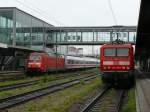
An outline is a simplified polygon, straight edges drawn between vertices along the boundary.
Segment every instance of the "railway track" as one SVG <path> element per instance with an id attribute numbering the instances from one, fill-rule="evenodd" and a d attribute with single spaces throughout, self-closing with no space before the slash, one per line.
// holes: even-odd
<path id="1" fill-rule="evenodd" d="M 20 83 L 7 85 L 3 86 L 0 86 L 0 92 L 8 90 L 17 89 L 18 88 L 25 87 L 37 84 L 38 83 L 43 80 L 41 79 L 37 79 L 39 80 L 28 81 Z M 57 78 L 59 78 L 54 81 L 61 80 L 67 78 L 80 76 L 80 74 L 74 74 L 70 75 L 62 75 L 55 77 Z M 49 80 L 49 82 L 50 82 L 50 81 Z"/>
<path id="2" fill-rule="evenodd" d="M 103 103 L 104 102 L 106 101 L 106 97 L 107 97 L 109 96 L 105 96 L 107 92 L 108 93 L 110 90 L 110 86 L 109 86 L 107 87 L 106 87 L 101 91 L 100 92 L 92 101 L 85 106 L 85 108 L 82 108 L 84 109 L 80 111 L 83 112 L 99 112 L 104 111 L 101 107 Z M 111 103 L 108 103 L 108 105 L 105 105 L 105 111 L 108 112 L 119 112 L 120 110 L 121 105 L 124 93 L 125 93 L 125 90 L 116 90 L 115 96 L 113 96 L 112 100 L 111 98 Z"/>
<path id="3" fill-rule="evenodd" d="M 24 71 L 1 71 L 0 74 L 0 82 L 9 81 L 13 80 L 17 80 L 26 78 L 26 74 L 25 76 Z M 57 76 L 60 77 L 64 77 L 62 76 Z M 79 73 L 75 73 L 73 74 L 77 74 Z M 55 75 L 56 75 L 56 74 L 55 73 Z"/>
<path id="4" fill-rule="evenodd" d="M 0 82 L 2 82 L 7 81 L 20 79 L 25 78 L 25 75 L 23 71 L 3 71 L 1 72 L 0 73 Z"/>
<path id="5" fill-rule="evenodd" d="M 52 84 L 46 87 L 42 88 L 32 91 L 26 93 L 20 94 L 5 98 L 1 99 L 0 100 L 0 110 L 3 110 L 9 108 L 18 104 L 20 104 L 24 102 L 26 102 L 30 100 L 34 99 L 47 94 L 56 92 L 72 86 L 80 83 L 81 79 L 82 80 L 86 81 L 91 80 L 97 77 L 97 75 L 93 75 L 95 76 L 88 76 L 76 79 L 69 81 L 64 82 L 62 83 L 58 83 L 60 82 Z"/>
<path id="6" fill-rule="evenodd" d="M 2 91 L 15 89 L 18 88 L 29 86 L 36 84 L 41 80 L 33 80 L 35 81 L 30 81 L 21 83 L 13 84 L 4 86 L 0 86 L 0 93 Z"/>

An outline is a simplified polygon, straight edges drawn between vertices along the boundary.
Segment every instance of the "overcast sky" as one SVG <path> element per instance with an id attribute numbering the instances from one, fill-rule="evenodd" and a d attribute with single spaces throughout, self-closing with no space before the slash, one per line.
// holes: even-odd
<path id="1" fill-rule="evenodd" d="M 54 25 L 55 26 L 103 26 L 109 26 L 116 25 L 113 19 L 111 11 L 109 5 L 108 0 L 0 0 L 0 6 L 3 7 L 10 7 L 14 6 L 19 8 L 31 14 L 48 22 Z M 139 14 L 140 0 L 109 0 L 111 1 L 113 10 L 117 20 L 117 24 L 120 25 L 137 25 L 138 17 Z"/>

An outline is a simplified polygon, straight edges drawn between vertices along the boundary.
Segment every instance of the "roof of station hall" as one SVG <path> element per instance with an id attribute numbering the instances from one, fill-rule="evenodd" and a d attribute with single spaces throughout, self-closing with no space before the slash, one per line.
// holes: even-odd
<path id="1" fill-rule="evenodd" d="M 136 32 L 136 30 L 137 26 L 68 26 L 70 27 L 66 26 L 68 27 L 53 27 L 49 30 L 56 31 L 61 31 L 59 30 L 64 31 L 100 31 L 105 32 L 109 31 L 107 32 L 114 31 L 114 32 L 117 31 L 123 31 L 127 32 L 125 31 L 129 32 L 127 31 L 132 32 Z"/>

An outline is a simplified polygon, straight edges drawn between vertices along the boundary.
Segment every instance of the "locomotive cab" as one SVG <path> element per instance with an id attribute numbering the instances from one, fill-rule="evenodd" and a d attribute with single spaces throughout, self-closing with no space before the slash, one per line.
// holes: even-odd
<path id="1" fill-rule="evenodd" d="M 38 71 L 42 72 L 46 72 L 44 70 L 44 65 L 43 64 L 45 60 L 44 61 L 43 54 L 35 53 L 31 53 L 28 59 L 27 64 L 27 71 L 35 71 L 40 72 Z"/>
<path id="2" fill-rule="evenodd" d="M 100 62 L 100 66 L 102 77 L 103 82 L 113 83 L 116 82 L 133 79 L 134 66 L 133 53 L 133 48 L 131 44 L 112 44 L 108 45 L 104 45 L 101 47 Z"/>

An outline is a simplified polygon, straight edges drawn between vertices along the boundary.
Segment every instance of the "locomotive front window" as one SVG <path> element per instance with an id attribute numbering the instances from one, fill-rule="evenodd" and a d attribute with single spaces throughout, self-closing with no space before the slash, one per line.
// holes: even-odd
<path id="1" fill-rule="evenodd" d="M 41 56 L 30 56 L 30 60 L 40 60 L 41 58 Z"/>
<path id="2" fill-rule="evenodd" d="M 116 56 L 116 48 L 105 48 L 104 51 L 104 56 Z"/>
<path id="3" fill-rule="evenodd" d="M 117 56 L 129 56 L 129 49 L 127 48 L 117 48 Z"/>
<path id="4" fill-rule="evenodd" d="M 129 56 L 129 48 L 105 48 L 104 51 L 104 56 L 113 56 L 118 57 L 116 56 L 120 57 L 124 56 L 122 57 Z"/>

